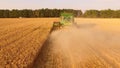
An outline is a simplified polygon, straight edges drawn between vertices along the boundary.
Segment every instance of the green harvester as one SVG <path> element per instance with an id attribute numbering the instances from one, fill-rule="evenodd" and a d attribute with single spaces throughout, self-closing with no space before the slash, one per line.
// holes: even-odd
<path id="1" fill-rule="evenodd" d="M 74 15 L 71 13 L 67 13 L 63 12 L 65 13 L 61 13 L 60 20 L 60 22 L 54 22 L 54 23 L 53 26 L 54 24 L 54 29 L 58 29 L 65 26 L 70 26 L 74 24 Z"/>
<path id="2" fill-rule="evenodd" d="M 74 15 L 71 13 L 61 13 L 61 18 L 60 25 L 63 26 L 67 26 L 68 24 L 68 26 L 73 24 L 74 22 Z"/>

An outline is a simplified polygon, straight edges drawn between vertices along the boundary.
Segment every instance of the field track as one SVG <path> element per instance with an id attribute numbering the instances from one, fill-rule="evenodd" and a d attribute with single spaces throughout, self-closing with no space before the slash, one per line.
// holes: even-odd
<path id="1" fill-rule="evenodd" d="M 50 30 L 51 30 L 53 21 L 58 21 L 58 19 L 50 18 L 52 19 L 47 19 L 43 18 L 39 19 L 40 18 L 36 19 L 0 19 L 0 68 L 6 68 L 4 67 L 11 68 L 120 68 L 120 19 L 88 19 L 76 18 L 75 20 L 77 23 L 79 27 L 73 27 L 73 26 L 63 29 L 57 31 L 53 31 L 49 36 Z"/>

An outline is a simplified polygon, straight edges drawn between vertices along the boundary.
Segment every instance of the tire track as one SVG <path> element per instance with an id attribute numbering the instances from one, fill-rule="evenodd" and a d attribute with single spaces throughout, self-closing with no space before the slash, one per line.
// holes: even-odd
<path id="1" fill-rule="evenodd" d="M 0 46 L 0 50 L 4 48 L 17 41 L 21 39 L 22 37 L 26 36 L 31 33 L 40 28 L 41 27 L 38 27 L 34 28 L 33 29 L 29 31 L 27 30 L 22 32 L 24 32 L 28 31 L 26 34 L 25 32 L 23 36 L 23 33 L 21 33 L 22 35 L 16 39 L 15 39 L 8 43 Z M 13 36 L 14 36 L 14 35 L 13 34 Z M 11 35 L 11 37 L 12 37 L 12 36 Z M 8 38 L 7 37 L 7 39 L 8 39 Z"/>

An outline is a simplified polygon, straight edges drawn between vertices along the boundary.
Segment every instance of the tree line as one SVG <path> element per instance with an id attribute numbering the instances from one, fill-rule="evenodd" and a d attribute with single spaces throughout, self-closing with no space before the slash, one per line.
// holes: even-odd
<path id="1" fill-rule="evenodd" d="M 84 15 L 83 16 L 83 17 L 92 18 L 120 18 L 120 10 L 114 10 L 109 9 L 105 10 L 89 10 L 85 11 Z"/>
<path id="2" fill-rule="evenodd" d="M 20 10 L 15 9 L 11 10 L 0 10 L 0 18 L 17 18 L 21 17 L 26 18 L 33 18 L 46 17 L 59 17 L 62 12 L 66 12 L 73 13 L 75 17 L 81 17 L 82 13 L 82 11 L 80 10 L 66 9 L 42 9 L 34 10 L 26 9 Z"/>
<path id="3" fill-rule="evenodd" d="M 45 8 L 47 9 L 41 9 L 35 10 L 27 9 L 19 10 L 15 9 L 11 10 L 2 10 L 1 8 L 0 13 L 0 18 L 21 18 L 19 17 L 26 18 L 33 18 L 48 17 L 60 17 L 60 14 L 64 12 L 71 13 L 73 13 L 75 17 L 79 17 L 92 18 L 120 18 L 120 10 L 113 10 L 109 9 L 105 10 L 86 10 L 84 13 L 80 10 L 66 9 L 49 9 Z"/>

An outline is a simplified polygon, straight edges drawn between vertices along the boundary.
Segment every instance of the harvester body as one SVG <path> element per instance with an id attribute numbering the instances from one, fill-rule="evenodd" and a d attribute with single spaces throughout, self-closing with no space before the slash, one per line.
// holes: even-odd
<path id="1" fill-rule="evenodd" d="M 60 20 L 60 22 L 54 22 L 53 26 L 54 24 L 54 27 L 55 31 L 57 29 L 59 29 L 66 26 L 70 26 L 74 24 L 74 15 L 71 13 L 61 13 Z"/>
<path id="2" fill-rule="evenodd" d="M 68 26 L 73 24 L 74 22 L 74 17 L 72 13 L 62 13 L 61 16 L 61 21 L 60 22 L 61 26 L 67 26 L 68 24 Z"/>

